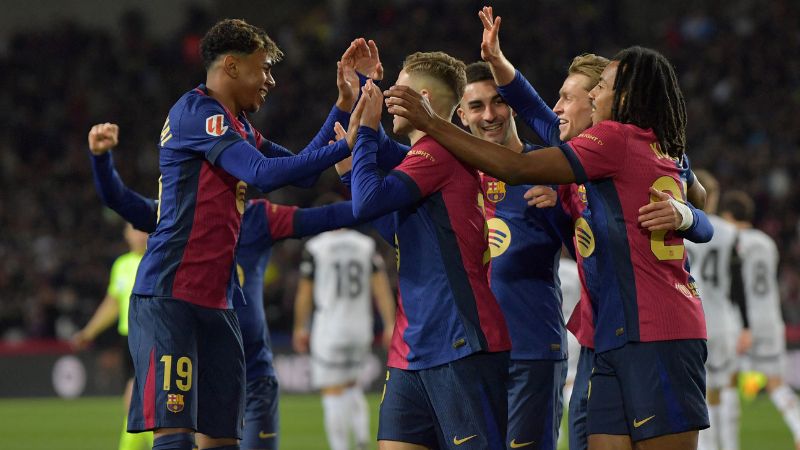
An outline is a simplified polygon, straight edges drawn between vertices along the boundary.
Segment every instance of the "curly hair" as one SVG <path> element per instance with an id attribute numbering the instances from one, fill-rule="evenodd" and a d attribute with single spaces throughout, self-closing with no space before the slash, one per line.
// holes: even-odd
<path id="1" fill-rule="evenodd" d="M 206 69 L 210 68 L 220 55 L 228 53 L 251 54 L 257 50 L 264 49 L 273 63 L 280 61 L 284 54 L 263 29 L 252 25 L 241 19 L 225 19 L 216 23 L 204 36 L 200 44 L 201 53 Z"/>
<path id="2" fill-rule="evenodd" d="M 436 52 L 417 52 L 407 56 L 403 64 L 403 68 L 408 74 L 415 73 L 424 74 L 432 77 L 442 82 L 449 87 L 454 95 L 455 102 L 458 102 L 462 97 L 466 83 L 465 64 L 464 62 L 443 52 L 438 51 Z"/>
<path id="3" fill-rule="evenodd" d="M 686 152 L 686 124 L 687 120 L 685 100 L 679 85 L 674 69 L 667 59 L 655 50 L 634 46 L 619 52 L 612 60 L 619 62 L 613 88 L 615 92 L 612 107 L 612 119 L 622 123 L 630 123 L 642 128 L 652 128 L 663 150 L 673 157 L 679 157 Z"/>

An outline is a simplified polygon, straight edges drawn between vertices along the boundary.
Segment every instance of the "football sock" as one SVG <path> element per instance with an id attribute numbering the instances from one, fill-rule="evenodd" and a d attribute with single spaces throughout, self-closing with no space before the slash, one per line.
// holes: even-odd
<path id="1" fill-rule="evenodd" d="M 125 417 L 119 443 L 119 450 L 150 450 L 153 446 L 153 438 L 152 432 L 130 433 L 127 432 L 127 417 Z"/>
<path id="2" fill-rule="evenodd" d="M 350 397 L 352 416 L 352 427 L 357 445 L 366 445 L 370 439 L 369 420 L 370 422 L 369 408 L 363 391 L 360 387 L 354 386 L 346 390 L 345 395 Z"/>
<path id="3" fill-rule="evenodd" d="M 194 440 L 191 433 L 175 433 L 157 437 L 154 441 L 153 450 L 192 450 L 194 446 Z"/>
<path id="4" fill-rule="evenodd" d="M 739 450 L 739 434 L 740 404 L 738 390 L 733 387 L 725 387 L 720 394 L 720 441 L 722 450 Z"/>
<path id="5" fill-rule="evenodd" d="M 331 450 L 348 450 L 349 444 L 349 425 L 351 413 L 349 409 L 349 397 L 345 393 L 338 395 L 322 395 L 325 428 L 329 444 Z"/>
<path id="6" fill-rule="evenodd" d="M 796 395 L 788 385 L 783 384 L 769 394 L 773 403 L 782 414 L 785 421 L 792 433 L 794 442 L 800 442 L 800 406 Z"/>

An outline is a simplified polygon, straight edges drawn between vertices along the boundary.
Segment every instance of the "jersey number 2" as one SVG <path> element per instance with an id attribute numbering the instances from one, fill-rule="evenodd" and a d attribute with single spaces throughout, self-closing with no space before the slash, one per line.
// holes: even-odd
<path id="1" fill-rule="evenodd" d="M 665 242 L 666 230 L 658 230 L 650 232 L 650 242 L 651 250 L 658 260 L 662 261 L 677 260 L 683 260 L 685 248 L 683 244 L 667 245 Z M 663 176 L 657 179 L 651 186 L 658 191 L 665 191 L 671 193 L 675 200 L 684 201 L 682 191 L 673 177 Z M 651 202 L 659 200 L 651 196 Z"/>

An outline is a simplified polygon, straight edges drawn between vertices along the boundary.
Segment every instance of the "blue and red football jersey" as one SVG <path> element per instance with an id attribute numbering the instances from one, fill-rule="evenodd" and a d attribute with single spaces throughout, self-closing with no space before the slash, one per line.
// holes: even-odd
<path id="1" fill-rule="evenodd" d="M 413 146 L 404 160 L 389 175 L 399 177 L 411 190 L 419 193 L 420 201 L 395 213 L 395 236 L 398 255 L 399 288 L 398 309 L 394 335 L 388 361 L 390 367 L 415 370 L 437 366 L 480 351 L 498 352 L 510 350 L 510 341 L 503 314 L 488 285 L 487 268 L 490 258 L 486 237 L 486 225 L 478 172 L 458 161 L 436 141 L 429 137 L 423 137 Z"/>
<path id="2" fill-rule="evenodd" d="M 653 341 L 683 339 L 705 339 L 706 335 L 702 304 L 685 268 L 685 251 L 682 238 L 673 232 L 649 232 L 638 225 L 638 209 L 650 201 L 648 190 L 651 186 L 661 191 L 667 191 L 677 198 L 685 198 L 680 165 L 662 151 L 652 130 L 605 120 L 560 147 L 572 166 L 577 183 L 584 183 L 590 219 L 576 221 L 576 251 L 581 255 L 587 289 L 595 315 L 594 344 L 598 352 L 620 347 L 629 341 Z"/>
<path id="3" fill-rule="evenodd" d="M 481 174 L 481 178 L 488 229 L 488 239 L 492 257 L 489 272 L 490 286 L 500 305 L 507 323 L 512 343 L 511 358 L 532 360 L 545 359 L 561 360 L 566 358 L 566 335 L 561 306 L 561 294 L 558 277 L 558 266 L 562 241 L 561 236 L 545 215 L 562 213 L 560 209 L 542 209 L 527 206 L 524 194 L 532 185 L 510 186 L 486 174 Z M 528 145 L 524 151 L 531 151 L 532 147 Z M 564 215 L 563 220 L 568 223 L 569 218 Z"/>
<path id="4" fill-rule="evenodd" d="M 160 155 L 160 168 L 158 225 L 148 240 L 148 247 L 139 269 L 133 292 L 139 295 L 177 298 L 200 306 L 220 309 L 231 308 L 235 274 L 234 253 L 245 203 L 246 184 L 215 165 L 216 158 L 232 144 L 245 140 L 257 149 L 261 144 L 261 137 L 250 125 L 244 113 L 236 118 L 216 100 L 207 96 L 202 85 L 181 97 L 171 109 L 162 131 L 159 145 Z"/>

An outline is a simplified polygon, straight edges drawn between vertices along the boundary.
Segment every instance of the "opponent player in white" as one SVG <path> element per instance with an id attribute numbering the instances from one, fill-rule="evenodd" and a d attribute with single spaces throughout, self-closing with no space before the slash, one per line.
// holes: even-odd
<path id="1" fill-rule="evenodd" d="M 707 342 L 708 354 L 706 365 L 707 376 L 706 381 L 710 428 L 700 432 L 698 449 L 703 450 L 739 450 L 738 440 L 740 407 L 738 393 L 732 380 L 737 371 L 736 344 L 741 327 L 737 310 L 731 299 L 732 272 L 731 267 L 734 261 L 737 230 L 733 225 L 716 215 L 719 201 L 719 184 L 711 174 L 698 169 L 695 174 L 706 190 L 707 197 L 704 209 L 714 228 L 714 235 L 710 242 L 704 244 L 686 243 L 691 271 L 701 296 L 706 320 L 708 338 Z"/>
<path id="2" fill-rule="evenodd" d="M 562 295 L 562 311 L 565 318 L 571 317 L 573 311 L 580 299 L 581 293 L 581 283 L 576 262 L 562 253 L 559 265 L 558 273 Z M 569 404 L 570 399 L 577 370 L 578 358 L 579 357 L 581 345 L 572 333 L 567 333 L 568 351 L 567 375 L 563 391 L 563 401 L 565 405 Z M 562 442 L 567 439 L 569 433 L 563 432 L 559 434 L 559 448 L 563 447 Z M 562 426 L 566 427 L 566 423 Z"/>
<path id="3" fill-rule="evenodd" d="M 383 344 L 388 347 L 394 325 L 395 304 L 383 264 L 373 239 L 353 230 L 343 229 L 320 234 L 306 243 L 296 297 L 293 345 L 297 352 L 309 351 L 309 321 L 312 309 L 312 297 L 315 309 L 310 335 L 312 384 L 321 390 L 326 432 L 331 450 L 348 450 L 351 430 L 358 449 L 366 449 L 369 441 L 369 411 L 362 388 L 357 383 L 357 378 L 369 353 L 373 339 L 373 319 L 372 298 L 374 294 L 384 327 Z"/>
<path id="4" fill-rule="evenodd" d="M 749 327 L 743 330 L 737 349 L 740 353 L 744 353 L 743 368 L 758 371 L 767 375 L 767 390 L 773 403 L 782 414 L 792 433 L 796 449 L 800 449 L 800 404 L 796 395 L 783 381 L 786 354 L 785 327 L 781 312 L 779 287 L 777 277 L 779 255 L 777 247 L 773 239 L 763 231 L 753 228 L 754 205 L 752 200 L 744 191 L 729 191 L 722 198 L 720 216 L 731 222 L 739 230 L 737 248 L 741 261 L 741 272 L 746 302 Z"/>

